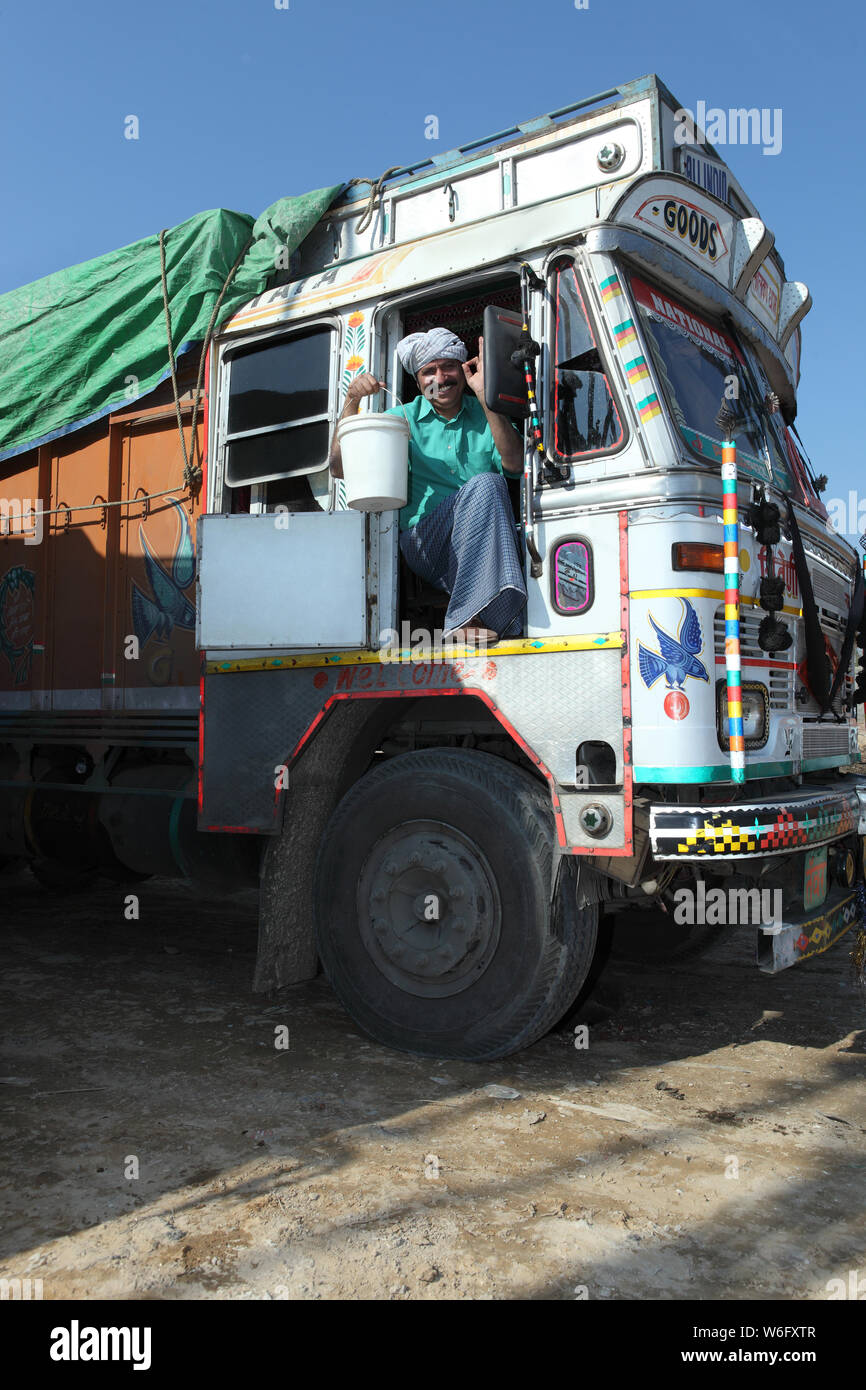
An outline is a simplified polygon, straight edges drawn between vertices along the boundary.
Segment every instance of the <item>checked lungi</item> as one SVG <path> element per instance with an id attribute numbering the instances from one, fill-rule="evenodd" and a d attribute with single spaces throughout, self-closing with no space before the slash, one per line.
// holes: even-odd
<path id="1" fill-rule="evenodd" d="M 400 549 L 410 568 L 427 582 L 451 594 L 444 621 L 443 635 L 474 622 L 496 631 L 500 637 L 520 635 L 527 594 L 519 548 L 519 539 L 505 477 L 493 472 L 476 474 L 414 526 L 400 535 Z"/>

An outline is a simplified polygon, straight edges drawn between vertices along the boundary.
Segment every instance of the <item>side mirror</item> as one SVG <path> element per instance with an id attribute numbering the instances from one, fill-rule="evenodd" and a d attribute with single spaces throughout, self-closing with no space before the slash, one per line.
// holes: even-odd
<path id="1" fill-rule="evenodd" d="M 489 305 L 484 308 L 483 325 L 483 353 L 484 395 L 488 409 L 512 419 L 523 420 L 529 415 L 524 372 L 510 360 L 519 345 L 522 328 L 522 317 L 513 311 Z"/>

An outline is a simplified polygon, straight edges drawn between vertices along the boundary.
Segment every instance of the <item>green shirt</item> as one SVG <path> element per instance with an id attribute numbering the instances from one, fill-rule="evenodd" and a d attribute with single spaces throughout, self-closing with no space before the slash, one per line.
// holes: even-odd
<path id="1" fill-rule="evenodd" d="M 399 512 L 399 527 L 401 531 L 411 528 L 474 475 L 488 472 L 503 473 L 500 453 L 496 447 L 483 407 L 477 397 L 467 388 L 464 392 L 459 412 L 450 420 L 441 416 L 426 397 L 420 395 L 404 407 L 410 425 L 409 460 L 409 488 L 407 505 Z M 404 406 L 396 406 L 383 413 L 403 415 Z"/>

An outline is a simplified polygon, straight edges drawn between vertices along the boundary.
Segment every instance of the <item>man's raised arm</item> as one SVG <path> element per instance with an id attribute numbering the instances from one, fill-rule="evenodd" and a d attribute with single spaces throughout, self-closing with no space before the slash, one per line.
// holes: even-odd
<path id="1" fill-rule="evenodd" d="M 377 394 L 379 390 L 385 388 L 386 383 L 377 380 L 373 374 L 365 373 L 353 380 L 347 390 L 344 406 L 337 423 L 358 413 L 361 401 L 364 397 Z M 337 427 L 335 427 L 329 455 L 330 474 L 337 478 L 343 478 L 342 456 L 341 449 L 337 439 Z"/>

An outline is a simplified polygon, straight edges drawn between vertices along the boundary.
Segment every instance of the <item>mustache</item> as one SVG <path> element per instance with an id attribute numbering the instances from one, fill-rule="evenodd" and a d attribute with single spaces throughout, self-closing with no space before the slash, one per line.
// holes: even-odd
<path id="1" fill-rule="evenodd" d="M 422 389 L 423 394 L 429 399 L 437 399 L 441 393 L 454 387 L 458 384 L 458 379 L 455 377 L 440 383 L 434 380 L 426 384 Z"/>

